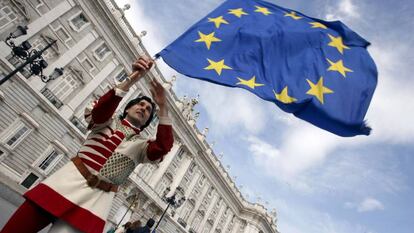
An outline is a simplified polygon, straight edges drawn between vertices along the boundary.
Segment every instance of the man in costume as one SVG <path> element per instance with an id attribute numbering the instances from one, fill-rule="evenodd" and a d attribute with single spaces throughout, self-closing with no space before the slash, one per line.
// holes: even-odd
<path id="1" fill-rule="evenodd" d="M 154 102 L 148 97 L 139 97 L 129 102 L 120 118 L 113 116 L 118 105 L 129 89 L 133 85 L 143 77 L 153 65 L 153 60 L 146 58 L 139 58 L 132 66 L 133 72 L 128 79 L 101 97 L 91 108 L 86 108 L 85 117 L 89 125 L 90 133 L 75 157 L 58 171 L 24 194 L 26 200 L 15 212 L 3 229 L 1 233 L 22 232 L 26 233 L 37 232 L 53 222 L 50 232 L 56 233 L 75 232 L 98 233 L 102 232 L 111 207 L 112 202 L 119 185 L 126 181 L 128 177 L 138 164 L 160 162 L 173 146 L 173 136 L 171 122 L 168 116 L 165 91 L 161 84 L 156 81 L 151 81 L 151 91 Z M 155 140 L 151 141 L 141 136 L 140 132 L 151 123 L 155 111 L 155 103 L 159 108 L 159 123 Z"/>

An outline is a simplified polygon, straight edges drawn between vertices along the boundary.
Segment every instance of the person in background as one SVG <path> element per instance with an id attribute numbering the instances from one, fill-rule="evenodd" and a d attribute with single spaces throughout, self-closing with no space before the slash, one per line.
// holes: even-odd
<path id="1" fill-rule="evenodd" d="M 128 221 L 128 222 L 125 223 L 125 224 L 118 228 L 116 230 L 114 233 L 126 233 L 127 231 L 127 229 L 129 229 L 132 223 Z"/>
<path id="2" fill-rule="evenodd" d="M 151 233 L 151 229 L 155 223 L 155 220 L 151 218 L 147 221 L 146 225 L 135 230 L 133 233 Z"/>
<path id="3" fill-rule="evenodd" d="M 125 232 L 126 233 L 133 233 L 134 231 L 135 230 L 141 227 L 141 221 L 139 220 L 135 220 L 137 221 L 134 221 L 131 225 Z"/>

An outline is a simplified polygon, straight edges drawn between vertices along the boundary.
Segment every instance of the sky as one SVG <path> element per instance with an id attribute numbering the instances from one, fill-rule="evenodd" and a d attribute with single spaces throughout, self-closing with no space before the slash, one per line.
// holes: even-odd
<path id="1" fill-rule="evenodd" d="M 201 113 L 197 123 L 198 129 L 210 128 L 206 140 L 214 145 L 215 154 L 223 153 L 222 162 L 225 167 L 229 166 L 229 172 L 248 201 L 263 203 L 268 210 L 276 209 L 278 230 L 283 233 L 410 233 L 414 232 L 414 159 L 414 90 L 414 80 L 411 75 L 411 70 L 414 65 L 414 2 L 410 0 L 292 0 L 288 1 L 272 0 L 275 4 L 301 12 L 309 16 L 327 20 L 340 20 L 373 44 L 368 49 L 379 70 L 378 85 L 366 117 L 373 130 L 372 135 L 344 138 L 333 135 L 278 109 L 274 104 L 266 102 L 242 89 L 224 87 L 188 78 L 178 74 L 160 60 L 156 62 L 167 80 L 176 74 L 177 78 L 173 88 L 177 96 L 200 96 L 196 110 Z M 218 0 L 116 0 L 120 7 L 127 3 L 131 5 L 125 16 L 138 34 L 145 29 L 147 35 L 141 39 L 151 55 L 155 55 L 180 35 L 189 27 L 222 3 Z"/>

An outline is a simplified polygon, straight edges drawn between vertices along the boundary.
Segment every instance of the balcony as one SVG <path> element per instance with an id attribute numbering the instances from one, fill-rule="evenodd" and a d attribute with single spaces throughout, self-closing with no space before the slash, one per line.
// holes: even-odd
<path id="1" fill-rule="evenodd" d="M 45 87 L 41 90 L 41 92 L 49 101 L 50 102 L 58 109 L 63 106 L 63 103 L 54 95 L 52 91 Z"/>

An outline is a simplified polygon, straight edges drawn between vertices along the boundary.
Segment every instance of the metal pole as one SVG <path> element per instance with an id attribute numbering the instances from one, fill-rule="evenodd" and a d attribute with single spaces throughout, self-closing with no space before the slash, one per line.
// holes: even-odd
<path id="1" fill-rule="evenodd" d="M 156 230 L 162 220 L 170 205 L 169 201 L 168 204 L 166 208 L 161 216 L 154 229 L 152 230 L 155 231 Z"/>
<path id="2" fill-rule="evenodd" d="M 56 40 L 54 40 L 54 41 L 46 46 L 46 47 L 39 51 L 36 51 L 34 55 L 28 58 L 24 63 L 20 65 L 14 70 L 10 73 L 0 80 L 0 86 L 14 75 L 21 70 L 27 65 L 31 63 L 42 55 L 42 53 L 48 49 L 54 44 L 56 43 Z"/>
<path id="3" fill-rule="evenodd" d="M 117 229 L 123 220 L 126 215 L 129 211 L 134 203 L 136 202 L 137 198 L 136 196 L 129 206 L 127 210 L 121 219 L 117 224 L 115 228 L 116 229 Z"/>

